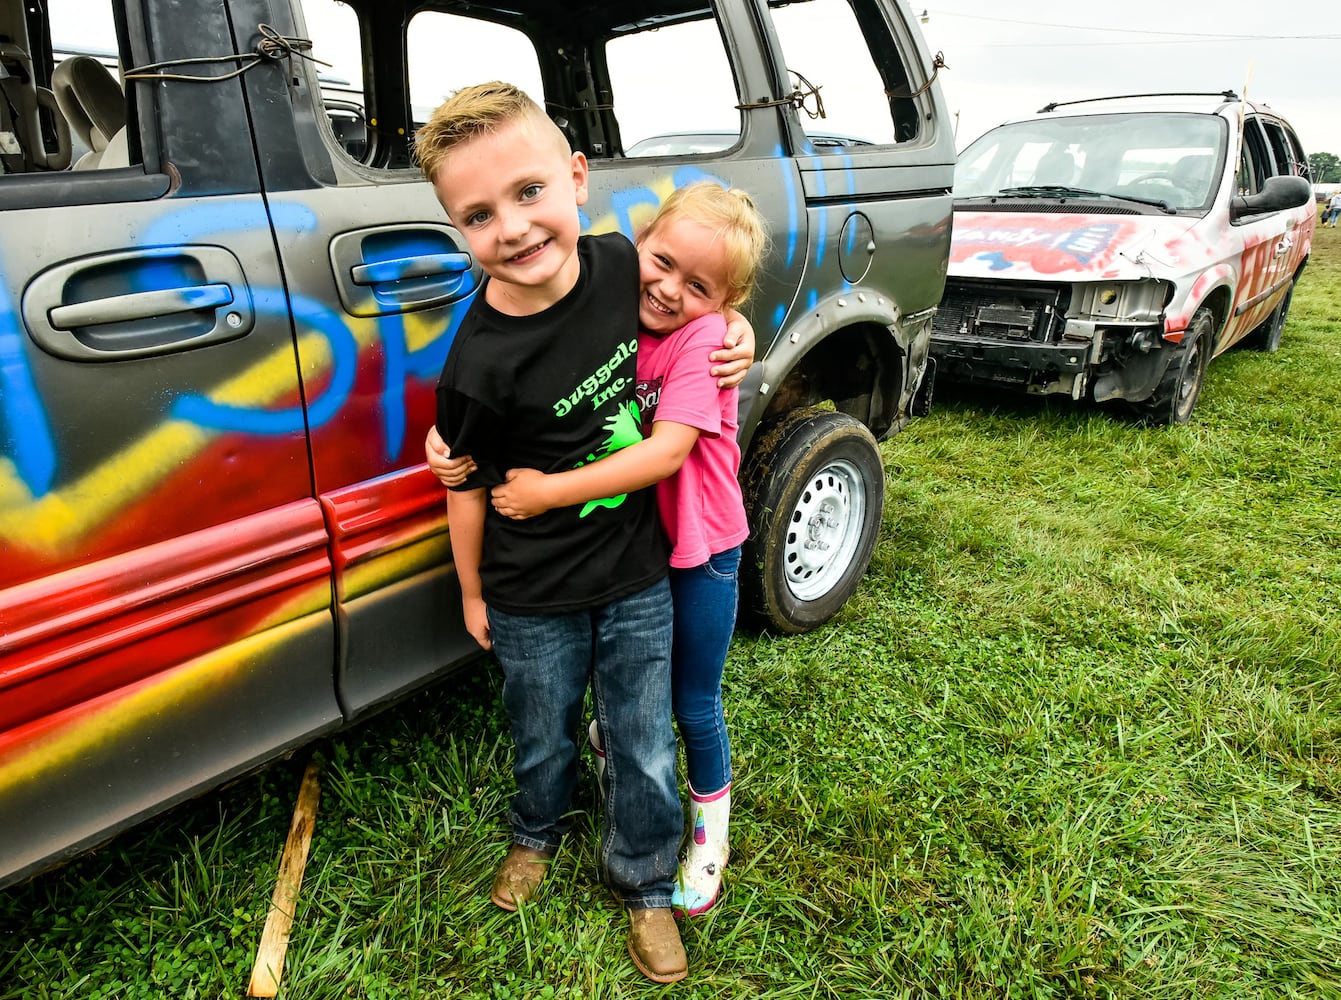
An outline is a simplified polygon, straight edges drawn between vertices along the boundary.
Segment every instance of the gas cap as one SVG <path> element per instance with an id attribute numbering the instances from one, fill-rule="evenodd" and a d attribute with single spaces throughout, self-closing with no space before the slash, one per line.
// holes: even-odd
<path id="1" fill-rule="evenodd" d="M 840 238 L 839 258 L 841 271 L 847 281 L 854 284 L 861 281 L 869 270 L 875 251 L 873 228 L 869 220 L 863 213 L 853 212 L 845 221 Z"/>

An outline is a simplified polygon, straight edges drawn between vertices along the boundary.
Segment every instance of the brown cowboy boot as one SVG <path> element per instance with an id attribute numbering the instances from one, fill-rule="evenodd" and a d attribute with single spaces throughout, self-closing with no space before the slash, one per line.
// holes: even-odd
<path id="1" fill-rule="evenodd" d="M 688 969 L 687 958 L 675 920 L 669 907 L 629 910 L 630 928 L 627 948 L 636 966 L 648 979 L 660 983 L 676 982 L 686 977 Z"/>
<path id="2" fill-rule="evenodd" d="M 553 855 L 514 843 L 497 871 L 492 886 L 491 899 L 494 904 L 507 911 L 515 911 L 519 903 L 530 900 L 547 874 Z"/>

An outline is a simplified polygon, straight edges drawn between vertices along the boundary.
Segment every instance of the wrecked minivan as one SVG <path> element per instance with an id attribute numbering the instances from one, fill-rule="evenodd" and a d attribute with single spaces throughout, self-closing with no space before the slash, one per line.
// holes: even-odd
<path id="1" fill-rule="evenodd" d="M 1227 93 L 1139 96 L 1051 104 L 1032 117 L 993 128 L 962 152 L 956 174 L 954 232 L 946 293 L 934 327 L 932 352 L 943 377 L 964 382 L 1127 405 L 1152 424 L 1185 424 L 1194 410 L 1210 359 L 1244 340 L 1271 352 L 1278 348 L 1295 284 L 1309 256 L 1315 223 L 1305 154 L 1293 130 L 1279 115 Z"/>
<path id="2" fill-rule="evenodd" d="M 450 90 L 487 79 L 508 78 L 534 95 L 592 164 L 586 231 L 633 233 L 674 187 L 706 178 L 747 188 L 771 223 L 773 248 L 750 308 L 760 361 L 740 420 L 752 533 L 741 578 L 748 607 L 766 627 L 790 633 L 814 627 L 838 611 L 864 575 L 883 518 L 884 472 L 878 444 L 925 407 L 930 392 L 929 335 L 949 248 L 954 146 L 931 59 L 905 4 L 894 0 L 632 0 L 626 3 L 445 0 L 0 0 L 0 567 L 0 885 L 47 867 L 170 805 L 367 714 L 481 655 L 462 625 L 443 492 L 424 464 L 423 437 L 434 418 L 434 383 L 481 273 L 410 159 L 413 132 Z M 627 157 L 626 150 L 653 134 L 729 131 L 718 149 Z M 866 140 L 849 148 L 810 141 L 834 129 Z"/>

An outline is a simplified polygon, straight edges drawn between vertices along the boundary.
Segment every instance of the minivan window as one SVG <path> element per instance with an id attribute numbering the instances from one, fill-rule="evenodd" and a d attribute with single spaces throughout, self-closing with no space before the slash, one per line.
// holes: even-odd
<path id="1" fill-rule="evenodd" d="M 957 198 L 993 196 L 1004 192 L 1026 194 L 1029 187 L 1061 187 L 1103 196 L 1155 198 L 1179 210 L 1195 210 L 1210 204 L 1226 137 L 1224 121 L 1217 115 L 1164 114 L 1076 116 L 1006 124 L 990 131 L 963 150 L 956 173 L 955 194 Z"/>
<path id="2" fill-rule="evenodd" d="M 0 131 L 11 137 L 1 174 L 29 174 L 128 166 L 139 161 L 126 127 L 129 112 L 124 98 L 112 1 L 52 0 L 49 7 L 52 62 L 48 67 L 43 60 L 45 39 L 32 37 L 17 4 L 5 12 L 12 23 L 0 22 L 0 64 L 6 72 L 0 75 Z M 68 133 L 68 147 L 64 146 L 62 133 Z"/>
<path id="3" fill-rule="evenodd" d="M 770 12 L 785 58 L 789 85 L 802 95 L 817 87 L 820 96 L 805 97 L 798 116 L 809 138 L 816 133 L 840 133 L 872 143 L 886 144 L 917 139 L 920 127 L 907 71 L 898 54 L 898 48 L 890 43 L 886 16 L 865 0 L 811 0 L 805 3 L 773 6 Z M 827 142 L 815 141 L 814 152 L 830 152 L 844 148 Z"/>
<path id="4" fill-rule="evenodd" d="M 1287 176 L 1298 174 L 1303 175 L 1307 172 L 1301 168 L 1299 160 L 1296 154 L 1297 142 L 1291 142 L 1291 137 L 1285 128 L 1278 122 L 1263 120 L 1262 124 L 1267 135 L 1275 163 L 1275 174 Z"/>
<path id="5" fill-rule="evenodd" d="M 323 104 L 336 144 L 355 160 L 365 160 L 372 151 L 368 126 L 369 104 L 364 69 L 360 23 L 357 12 L 337 0 L 304 0 L 302 7 L 307 36 L 312 42 L 314 56 L 329 64 L 319 75 Z"/>
<path id="6" fill-rule="evenodd" d="M 1270 173 L 1271 163 L 1268 147 L 1257 118 L 1251 117 L 1244 120 L 1237 182 L 1239 195 L 1252 195 L 1260 191 Z"/>
<path id="7" fill-rule="evenodd" d="M 434 109 L 453 92 L 464 87 L 493 80 L 502 80 L 520 87 L 542 107 L 546 106 L 538 56 L 531 40 L 520 30 L 494 22 L 424 9 L 411 18 L 406 33 L 406 65 L 413 119 L 416 125 L 423 124 Z"/>
<path id="8" fill-rule="evenodd" d="M 741 116 L 735 81 L 716 20 L 707 18 L 614 37 L 604 46 L 622 145 L 628 156 L 691 154 L 725 149 L 735 145 L 740 133 Z M 692 71 L 687 71 L 686 53 L 693 53 Z"/>

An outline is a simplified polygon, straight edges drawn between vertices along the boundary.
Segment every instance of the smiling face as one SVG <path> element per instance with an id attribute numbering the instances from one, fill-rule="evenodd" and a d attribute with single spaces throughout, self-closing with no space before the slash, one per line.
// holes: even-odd
<path id="1" fill-rule="evenodd" d="M 480 266 L 491 278 L 485 293 L 488 303 L 506 314 L 527 315 L 551 306 L 575 286 L 580 268 L 576 250 L 580 227 L 578 208 L 587 200 L 587 163 L 582 153 L 569 153 L 562 135 L 548 123 L 518 118 L 472 138 L 450 151 L 433 176 L 434 190 L 453 224 L 461 231 Z"/>
<path id="2" fill-rule="evenodd" d="M 727 299 L 728 260 L 726 246 L 713 229 L 684 217 L 671 217 L 656 224 L 639 242 L 640 282 L 639 320 L 643 329 L 656 334 L 669 333 L 706 314 L 721 311 Z"/>

